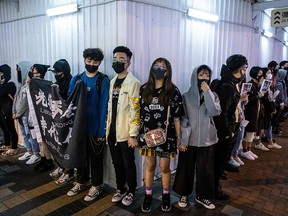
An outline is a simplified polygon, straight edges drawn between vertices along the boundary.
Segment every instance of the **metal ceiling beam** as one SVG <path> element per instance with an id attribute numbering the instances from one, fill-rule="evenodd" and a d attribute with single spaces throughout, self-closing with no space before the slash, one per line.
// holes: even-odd
<path id="1" fill-rule="evenodd" d="M 267 9 L 274 8 L 283 8 L 288 7 L 288 1 L 286 0 L 276 0 L 278 1 L 273 1 L 257 3 L 253 4 L 252 8 L 254 12 L 255 11 L 263 11 Z"/>

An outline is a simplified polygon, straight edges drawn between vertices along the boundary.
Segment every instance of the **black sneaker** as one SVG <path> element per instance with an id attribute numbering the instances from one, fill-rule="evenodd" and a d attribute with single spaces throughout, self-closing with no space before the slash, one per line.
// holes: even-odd
<path id="1" fill-rule="evenodd" d="M 220 178 L 223 180 L 227 180 L 228 178 L 227 174 L 224 172 L 223 172 Z"/>
<path id="2" fill-rule="evenodd" d="M 229 163 L 227 163 L 225 167 L 225 170 L 229 172 L 234 172 L 238 173 L 239 171 L 238 167 L 235 166 Z"/>
<path id="3" fill-rule="evenodd" d="M 208 199 L 203 199 L 197 196 L 196 198 L 196 202 L 204 206 L 205 208 L 210 209 L 215 209 L 215 205 L 211 203 Z"/>
<path id="4" fill-rule="evenodd" d="M 162 211 L 167 212 L 169 212 L 171 209 L 170 197 L 170 193 L 166 193 L 168 194 L 162 194 L 162 204 L 161 208 L 162 206 Z"/>
<path id="5" fill-rule="evenodd" d="M 143 202 L 141 208 L 143 212 L 147 213 L 151 211 L 152 197 L 152 195 L 149 195 L 145 193 L 144 201 Z"/>
<path id="6" fill-rule="evenodd" d="M 41 168 L 45 165 L 46 161 L 46 158 L 45 157 L 41 157 L 41 159 L 39 163 L 34 166 L 34 170 L 39 171 L 41 169 L 43 169 Z"/>

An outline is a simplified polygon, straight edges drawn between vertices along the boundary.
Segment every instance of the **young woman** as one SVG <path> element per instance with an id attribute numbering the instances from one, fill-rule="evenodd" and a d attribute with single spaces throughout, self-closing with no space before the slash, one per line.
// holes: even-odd
<path id="1" fill-rule="evenodd" d="M 191 78 L 191 85 L 188 92 L 184 93 L 183 96 L 184 107 L 186 111 L 186 115 L 189 120 L 192 129 L 188 145 L 181 144 L 179 147 L 180 152 L 179 155 L 178 165 L 173 188 L 174 191 L 181 195 L 178 205 L 183 208 L 187 206 L 188 195 L 192 194 L 194 182 L 194 172 L 196 169 L 196 202 L 208 209 L 214 209 L 215 205 L 208 200 L 213 197 L 214 189 L 214 144 L 216 144 L 218 140 L 217 133 L 212 117 L 219 115 L 221 112 L 220 102 L 218 96 L 210 90 L 209 85 L 212 73 L 211 69 L 206 65 L 201 65 L 193 71 Z"/>
<path id="2" fill-rule="evenodd" d="M 142 212 L 150 212 L 152 200 L 152 188 L 156 163 L 156 157 L 160 157 L 160 166 L 162 174 L 162 184 L 163 188 L 162 201 L 162 210 L 166 212 L 171 210 L 169 187 L 170 183 L 170 158 L 172 158 L 176 155 L 177 145 L 180 145 L 180 119 L 183 115 L 183 106 L 181 94 L 176 86 L 171 82 L 172 74 L 172 70 L 170 62 L 164 58 L 157 58 L 152 64 L 150 71 L 148 82 L 143 85 L 140 90 L 141 103 L 140 114 L 141 124 L 140 135 L 141 133 L 140 144 L 141 148 L 139 150 L 141 155 L 145 156 L 146 167 L 145 172 L 145 179 L 146 191 L 144 201 L 142 205 Z M 167 132 L 167 138 L 165 143 L 156 147 L 148 147 L 144 137 L 147 132 L 154 129 L 161 128 L 165 130 L 168 123 Z M 169 109 L 170 111 L 169 119 L 167 123 L 167 115 Z"/>

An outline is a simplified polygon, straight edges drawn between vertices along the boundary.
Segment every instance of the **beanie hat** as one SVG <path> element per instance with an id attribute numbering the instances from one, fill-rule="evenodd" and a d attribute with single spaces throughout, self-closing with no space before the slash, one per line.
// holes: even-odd
<path id="1" fill-rule="evenodd" d="M 253 67 L 250 69 L 250 75 L 252 78 L 257 80 L 258 76 L 258 73 L 261 69 L 262 71 L 262 68 L 257 66 Z"/>
<path id="2" fill-rule="evenodd" d="M 51 70 L 53 73 L 58 72 L 63 72 L 65 74 L 70 74 L 71 68 L 70 70 L 70 66 L 66 59 L 61 59 L 57 61 L 56 61 L 54 65 L 53 64 L 54 71 L 53 69 Z"/>
<path id="3" fill-rule="evenodd" d="M 47 71 L 50 66 L 51 65 L 36 64 L 34 64 L 33 67 L 42 75 L 39 77 L 43 79 L 44 78 Z"/>
<path id="4" fill-rule="evenodd" d="M 246 57 L 240 54 L 235 54 L 227 58 L 226 63 L 226 64 L 228 68 L 229 72 L 233 72 L 248 64 Z"/>

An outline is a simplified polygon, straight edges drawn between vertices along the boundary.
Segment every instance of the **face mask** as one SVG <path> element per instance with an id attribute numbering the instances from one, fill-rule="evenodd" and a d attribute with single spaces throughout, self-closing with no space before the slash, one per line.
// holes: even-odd
<path id="1" fill-rule="evenodd" d="M 153 67 L 153 74 L 155 79 L 158 80 L 164 79 L 164 75 L 167 70 L 166 69 L 162 69 L 158 67 Z"/>
<path id="2" fill-rule="evenodd" d="M 256 79 L 259 83 L 260 81 L 263 76 L 264 75 L 259 76 L 257 75 Z"/>
<path id="3" fill-rule="evenodd" d="M 125 63 L 123 62 L 115 61 L 117 62 L 113 62 L 112 67 L 117 74 L 118 74 L 124 71 L 125 69 Z"/>
<path id="4" fill-rule="evenodd" d="M 5 79 L 4 75 L 1 75 L 0 78 L 0 85 L 4 84 L 5 83 Z"/>
<path id="5" fill-rule="evenodd" d="M 96 72 L 98 70 L 98 66 L 96 66 L 85 64 L 85 69 L 86 67 L 87 72 L 92 73 Z"/>
<path id="6" fill-rule="evenodd" d="M 271 80 L 273 76 L 272 75 L 271 73 L 266 75 L 266 79 Z"/>
<path id="7" fill-rule="evenodd" d="M 284 67 L 285 70 L 288 71 L 288 67 Z"/>
<path id="8" fill-rule="evenodd" d="M 202 82 L 206 82 L 209 86 L 209 81 L 211 80 L 203 79 L 198 79 L 197 84 L 199 89 L 201 90 L 201 86 Z"/>
<path id="9" fill-rule="evenodd" d="M 58 83 L 62 83 L 64 81 L 65 77 L 64 76 L 62 77 L 63 74 L 59 75 L 55 75 L 55 78 Z"/>

